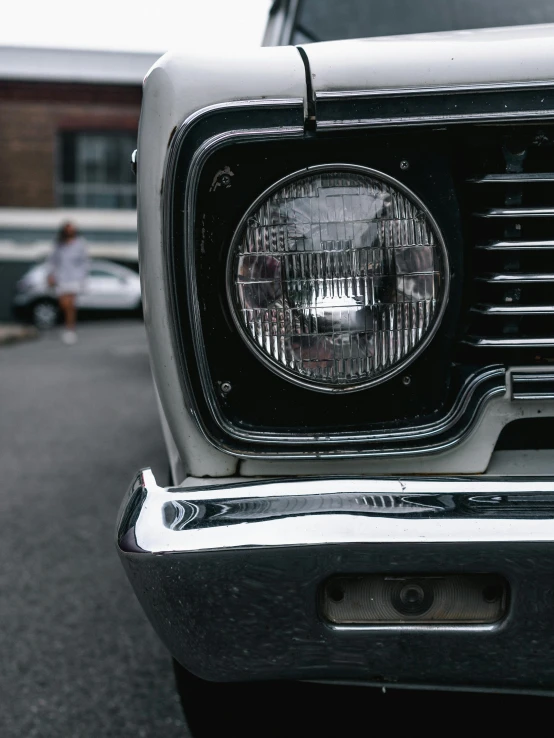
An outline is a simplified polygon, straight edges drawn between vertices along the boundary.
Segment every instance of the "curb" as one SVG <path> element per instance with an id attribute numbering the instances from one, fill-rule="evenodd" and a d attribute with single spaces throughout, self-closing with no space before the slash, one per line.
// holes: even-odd
<path id="1" fill-rule="evenodd" d="M 38 330 L 32 326 L 16 324 L 0 324 L 0 346 L 38 338 L 39 334 Z"/>

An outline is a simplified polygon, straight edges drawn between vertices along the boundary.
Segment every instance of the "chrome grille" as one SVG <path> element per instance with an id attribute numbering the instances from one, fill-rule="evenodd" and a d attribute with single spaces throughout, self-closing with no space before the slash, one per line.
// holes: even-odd
<path id="1" fill-rule="evenodd" d="M 552 131 L 530 128 L 498 133 L 479 143 L 484 148 L 473 152 L 475 167 L 496 167 L 496 171 L 481 171 L 468 177 L 466 184 L 470 214 L 470 237 L 472 241 L 471 270 L 473 274 L 473 295 L 469 329 L 463 342 L 477 348 L 536 351 L 531 358 L 547 359 L 554 355 L 554 135 Z"/>

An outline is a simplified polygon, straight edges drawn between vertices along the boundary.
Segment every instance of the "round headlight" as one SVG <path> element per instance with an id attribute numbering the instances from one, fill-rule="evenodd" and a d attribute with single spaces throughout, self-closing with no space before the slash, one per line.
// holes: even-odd
<path id="1" fill-rule="evenodd" d="M 276 184 L 255 202 L 240 223 L 233 240 L 228 258 L 228 295 L 235 323 L 252 350 L 269 368 L 293 382 L 322 391 L 358 390 L 383 381 L 409 364 L 430 341 L 440 321 L 447 300 L 449 276 L 447 251 L 438 227 L 422 201 L 402 184 L 385 174 L 361 166 L 347 165 L 324 165 L 297 172 Z"/>

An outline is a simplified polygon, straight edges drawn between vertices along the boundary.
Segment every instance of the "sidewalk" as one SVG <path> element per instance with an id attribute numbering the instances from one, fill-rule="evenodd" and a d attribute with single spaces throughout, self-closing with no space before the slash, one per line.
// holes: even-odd
<path id="1" fill-rule="evenodd" d="M 4 323 L 0 323 L 0 346 L 21 341 L 34 339 L 38 337 L 39 333 L 37 329 L 33 326 L 28 325 Z"/>

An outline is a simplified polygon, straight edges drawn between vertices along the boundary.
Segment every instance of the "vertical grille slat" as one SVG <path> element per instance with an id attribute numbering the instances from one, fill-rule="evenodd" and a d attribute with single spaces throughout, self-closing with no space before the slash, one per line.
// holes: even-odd
<path id="1" fill-rule="evenodd" d="M 479 184 L 489 184 L 493 183 L 504 184 L 541 183 L 545 183 L 554 182 L 554 173 L 550 172 L 518 172 L 508 172 L 499 174 L 488 174 L 478 177 L 469 178 L 467 182 Z"/>
<path id="2" fill-rule="evenodd" d="M 474 213 L 478 218 L 508 218 L 512 219 L 533 218 L 550 218 L 554 217 L 554 207 L 550 208 L 494 208 L 481 212 Z"/>
<path id="3" fill-rule="evenodd" d="M 492 284 L 501 283 L 520 284 L 547 283 L 554 283 L 554 274 L 536 272 L 538 273 L 507 273 L 485 274 L 478 275 L 475 279 Z"/>
<path id="4" fill-rule="evenodd" d="M 479 250 L 492 251 L 506 251 L 537 250 L 554 250 L 554 240 L 545 240 L 543 241 L 494 241 L 482 244 L 478 244 L 474 247 Z"/>
<path id="5" fill-rule="evenodd" d="M 517 128 L 489 130 L 469 145 L 465 175 L 465 201 L 470 222 L 472 297 L 469 322 L 463 343 L 479 350 L 505 349 L 515 355 L 520 348 L 526 360 L 551 361 L 554 356 L 554 127 L 521 126 Z"/>
<path id="6" fill-rule="evenodd" d="M 466 342 L 472 346 L 494 348 L 554 348 L 554 337 L 532 338 L 486 337 L 468 336 Z"/>
<path id="7" fill-rule="evenodd" d="M 547 315 L 554 314 L 554 305 L 534 306 L 512 305 L 491 305 L 477 304 L 471 308 L 473 312 L 489 315 Z"/>

